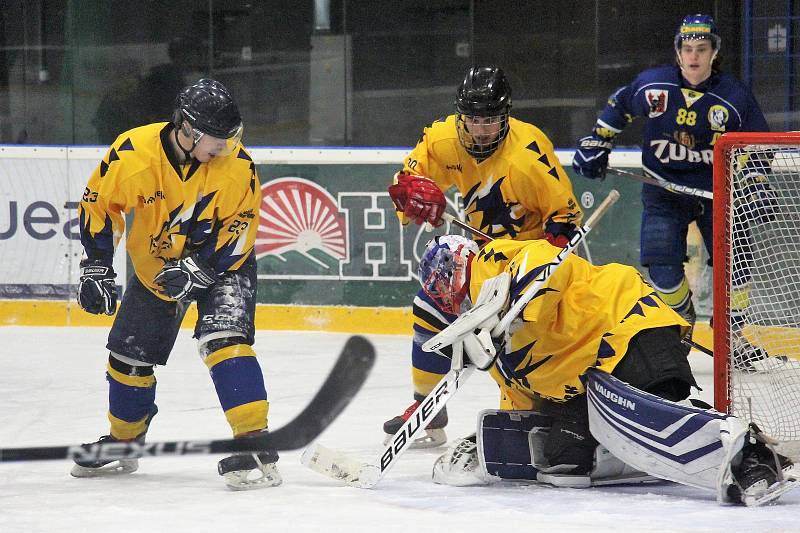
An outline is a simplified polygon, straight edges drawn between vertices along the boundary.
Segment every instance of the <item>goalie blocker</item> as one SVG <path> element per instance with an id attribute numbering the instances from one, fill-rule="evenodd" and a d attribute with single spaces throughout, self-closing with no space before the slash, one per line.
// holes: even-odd
<path id="1" fill-rule="evenodd" d="M 601 371 L 591 369 L 586 373 L 591 434 L 601 443 L 595 450 L 594 468 L 588 476 L 564 475 L 558 470 L 566 465 L 549 466 L 544 458 L 542 445 L 551 425 L 550 417 L 531 411 L 484 411 L 479 414 L 477 435 L 460 441 L 436 461 L 432 478 L 438 483 L 460 486 L 489 484 L 503 480 L 528 480 L 575 488 L 622 483 L 638 483 L 662 479 L 714 491 L 719 502 L 753 506 L 771 502 L 798 485 L 798 476 L 791 461 L 773 451 L 775 442 L 752 425 L 748 427 L 741 419 L 714 411 L 685 406 L 641 391 Z"/>

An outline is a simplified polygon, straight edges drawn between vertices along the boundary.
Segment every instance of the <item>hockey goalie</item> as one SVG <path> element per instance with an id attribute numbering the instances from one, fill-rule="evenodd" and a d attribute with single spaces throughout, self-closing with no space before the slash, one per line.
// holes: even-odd
<path id="1" fill-rule="evenodd" d="M 567 256 L 542 284 L 542 273 L 559 260 L 560 249 L 543 240 L 529 241 L 493 240 L 478 251 L 473 243 L 461 236 L 440 236 L 430 242 L 420 263 L 420 281 L 434 302 L 468 298 L 474 305 L 422 347 L 431 351 L 457 345 L 477 369 L 487 371 L 501 388 L 501 409 L 480 412 L 476 434 L 458 441 L 434 464 L 433 481 L 458 486 L 491 484 L 504 480 L 524 480 L 570 487 L 666 480 L 714 491 L 720 503 L 759 505 L 770 502 L 797 485 L 798 475 L 791 460 L 775 452 L 774 441 L 753 425 L 709 408 L 695 407 L 686 400 L 695 383 L 682 339 L 690 325 L 663 302 L 633 267 L 616 264 L 595 266 L 577 256 Z M 498 332 L 496 327 L 507 310 L 526 293 L 536 279 L 540 286 L 507 331 Z"/>

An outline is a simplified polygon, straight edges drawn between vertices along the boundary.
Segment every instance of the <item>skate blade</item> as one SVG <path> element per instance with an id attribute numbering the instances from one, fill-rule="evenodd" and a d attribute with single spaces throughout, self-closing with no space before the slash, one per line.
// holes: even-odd
<path id="1" fill-rule="evenodd" d="M 428 449 L 441 446 L 447 442 L 447 437 L 444 429 L 426 429 L 426 434 L 416 439 L 409 445 L 408 449 Z M 386 434 L 383 443 L 384 445 L 388 445 L 391 441 L 394 435 Z"/>
<path id="2" fill-rule="evenodd" d="M 138 470 L 138 459 L 125 459 L 110 463 L 98 468 L 93 468 L 85 467 L 75 464 L 70 473 L 71 476 L 78 478 L 106 477 L 129 474 Z"/>
<path id="3" fill-rule="evenodd" d="M 282 485 L 282 478 L 276 468 L 272 465 L 266 465 L 260 469 L 236 471 L 234 471 L 223 474 L 226 485 L 230 490 L 239 491 L 251 490 Z M 250 477 L 255 473 L 259 475 L 256 477 Z"/>
<path id="4" fill-rule="evenodd" d="M 759 490 L 754 494 L 749 494 L 745 493 L 742 498 L 742 502 L 746 506 L 751 507 L 760 506 L 775 501 L 783 494 L 800 486 L 800 480 L 792 475 L 785 470 L 785 477 L 783 481 L 779 481 L 766 489 Z M 790 468 L 786 470 L 792 470 Z"/>

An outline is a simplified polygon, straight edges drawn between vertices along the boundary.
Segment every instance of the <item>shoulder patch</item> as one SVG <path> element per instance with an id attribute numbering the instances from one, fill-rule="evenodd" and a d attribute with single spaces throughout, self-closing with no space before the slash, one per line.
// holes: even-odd
<path id="1" fill-rule="evenodd" d="M 237 155 L 238 160 L 239 159 L 243 159 L 248 161 L 252 161 L 252 160 L 248 153 L 242 148 L 241 147 Z"/>
<path id="2" fill-rule="evenodd" d="M 539 149 L 538 144 L 536 141 L 532 141 L 526 148 L 536 153 L 540 153 L 540 147 Z"/>

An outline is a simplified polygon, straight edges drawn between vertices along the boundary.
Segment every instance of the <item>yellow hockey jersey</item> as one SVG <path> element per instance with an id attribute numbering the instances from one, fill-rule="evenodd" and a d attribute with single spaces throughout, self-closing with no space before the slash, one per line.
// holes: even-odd
<path id="1" fill-rule="evenodd" d="M 179 259 L 195 252 L 219 273 L 237 269 L 252 252 L 257 231 L 260 201 L 260 187 L 254 163 L 245 149 L 240 145 L 229 156 L 217 157 L 203 164 L 193 160 L 181 165 L 173 153 L 168 136 L 174 135 L 171 123 L 156 123 L 129 130 L 118 137 L 89 179 L 80 204 L 79 214 L 82 243 L 89 259 L 102 259 L 110 263 L 117 243 L 125 230 L 125 214 L 134 212 L 126 247 L 138 280 L 164 300 L 153 280 L 167 260 Z"/>
<path id="2" fill-rule="evenodd" d="M 571 182 L 554 153 L 552 144 L 543 132 L 531 124 L 510 118 L 508 134 L 497 150 L 488 158 L 480 162 L 466 152 L 459 142 L 454 114 L 426 128 L 416 146 L 404 160 L 404 171 L 430 178 L 444 191 L 455 185 L 462 196 L 468 224 L 483 231 L 493 237 L 504 237 L 521 240 L 543 238 L 545 223 L 581 224 L 582 214 L 573 193 Z"/>
<path id="3" fill-rule="evenodd" d="M 688 329 L 688 323 L 657 297 L 653 288 L 645 282 L 634 267 L 613 263 L 597 267 L 578 256 L 570 255 L 522 311 L 523 325 L 513 333 L 507 353 L 501 355 L 490 373 L 500 385 L 506 398 L 512 401 L 503 407 L 530 409 L 532 399 L 538 395 L 555 401 L 565 401 L 586 391 L 579 377 L 591 366 L 610 373 L 626 353 L 630 339 L 642 330 L 675 325 Z M 487 243 L 472 262 L 470 285 L 471 301 L 476 301 L 482 282 L 505 271 L 511 274 L 511 305 L 523 295 L 539 273 L 553 260 L 560 250 L 544 240 L 520 241 L 502 239 Z"/>

